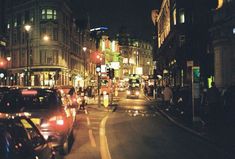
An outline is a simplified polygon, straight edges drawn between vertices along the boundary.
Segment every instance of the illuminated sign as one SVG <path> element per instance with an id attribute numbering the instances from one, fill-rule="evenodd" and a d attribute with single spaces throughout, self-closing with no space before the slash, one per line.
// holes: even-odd
<path id="1" fill-rule="evenodd" d="M 111 68 L 115 69 L 119 69 L 120 67 L 120 63 L 118 62 L 111 62 Z"/>
<path id="2" fill-rule="evenodd" d="M 90 29 L 91 33 L 93 31 L 105 30 L 108 30 L 108 28 L 106 27 L 100 27 L 96 28 Z"/>
<path id="3" fill-rule="evenodd" d="M 193 83 L 199 83 L 200 79 L 200 67 L 194 67 L 192 68 L 193 72 L 192 70 L 193 74 Z"/>
<path id="4" fill-rule="evenodd" d="M 136 74 L 141 75 L 143 74 L 143 68 L 141 67 L 137 67 L 136 70 Z"/>
<path id="5" fill-rule="evenodd" d="M 218 0 L 218 3 L 216 4 L 218 4 L 216 9 L 218 9 L 222 7 L 224 2 L 224 0 Z"/>
<path id="6" fill-rule="evenodd" d="M 101 65 L 101 72 L 104 73 L 106 72 L 106 65 Z"/>

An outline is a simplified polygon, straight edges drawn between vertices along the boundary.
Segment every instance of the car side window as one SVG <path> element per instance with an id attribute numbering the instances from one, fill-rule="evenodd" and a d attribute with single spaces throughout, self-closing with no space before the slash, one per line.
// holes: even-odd
<path id="1" fill-rule="evenodd" d="M 31 141 L 32 141 L 33 147 L 37 147 L 44 144 L 45 142 L 44 138 L 43 137 L 36 128 L 36 127 L 32 125 L 33 124 L 29 122 L 25 119 L 22 119 L 20 120 L 24 127 L 25 127 L 26 131 L 29 136 Z"/>

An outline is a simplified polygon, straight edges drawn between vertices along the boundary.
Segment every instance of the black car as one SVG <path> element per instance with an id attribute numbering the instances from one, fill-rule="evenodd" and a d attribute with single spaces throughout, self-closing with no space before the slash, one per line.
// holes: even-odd
<path id="1" fill-rule="evenodd" d="M 55 159 L 55 153 L 53 149 L 50 145 L 48 141 L 46 141 L 40 132 L 30 119 L 26 117 L 19 115 L 18 116 L 0 113 L 0 159 L 37 159 L 35 158 L 44 159 Z"/>
<path id="2" fill-rule="evenodd" d="M 0 99 L 0 112 L 5 113 L 17 113 L 22 112 L 29 116 L 32 121 L 40 130 L 40 131 L 46 140 L 49 136 L 53 138 L 51 143 L 53 147 L 57 149 L 63 154 L 67 154 L 69 151 L 69 145 L 73 142 L 69 142 L 73 139 L 74 114 L 73 109 L 70 108 L 69 105 L 63 103 L 62 98 L 60 94 L 57 89 L 43 88 L 20 88 L 18 89 L 12 89 L 7 91 L 3 93 Z"/>

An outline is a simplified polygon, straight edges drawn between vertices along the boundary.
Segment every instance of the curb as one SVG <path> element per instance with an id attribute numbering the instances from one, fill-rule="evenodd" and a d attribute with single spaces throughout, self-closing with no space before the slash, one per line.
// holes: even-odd
<path id="1" fill-rule="evenodd" d="M 185 126 L 171 117 L 171 116 L 166 113 L 157 106 L 154 106 L 160 113 L 161 114 L 171 122 L 173 123 L 180 128 L 188 132 L 189 133 L 190 133 L 209 143 L 214 145 L 217 149 L 224 151 L 228 156 L 232 155 L 231 152 L 228 151 L 215 141 L 212 140 L 208 137 L 207 137 L 201 133 L 198 132 L 186 126 Z M 154 100 L 150 98 L 146 96 L 145 96 L 147 100 L 152 101 Z"/>
<path id="2" fill-rule="evenodd" d="M 166 113 L 157 106 L 154 106 L 162 115 L 177 126 L 197 136 L 211 143 L 216 144 L 208 138 L 203 135 L 203 134 L 196 131 L 190 128 L 185 126 L 171 117 L 171 116 Z M 154 100 L 150 98 L 146 96 L 145 96 L 147 100 L 152 101 Z"/>

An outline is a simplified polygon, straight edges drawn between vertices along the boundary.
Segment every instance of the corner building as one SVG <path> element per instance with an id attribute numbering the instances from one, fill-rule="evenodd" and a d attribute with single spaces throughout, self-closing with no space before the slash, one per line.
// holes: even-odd
<path id="1" fill-rule="evenodd" d="M 25 85 L 26 81 L 26 70 L 28 69 L 30 73 L 30 85 L 34 86 L 41 85 L 65 85 L 74 84 L 72 77 L 79 75 L 80 68 L 82 68 L 81 54 L 79 46 L 79 39 L 77 33 L 77 29 L 73 18 L 69 0 L 7 0 L 5 6 L 6 10 L 5 17 L 7 33 L 7 37 L 9 42 L 8 49 L 8 53 L 12 58 L 10 71 L 15 80 L 11 82 L 14 85 Z M 27 33 L 24 28 L 26 24 L 31 26 L 31 30 Z M 44 39 L 45 35 L 50 38 L 46 40 Z M 72 60 L 73 66 L 70 64 Z"/>

